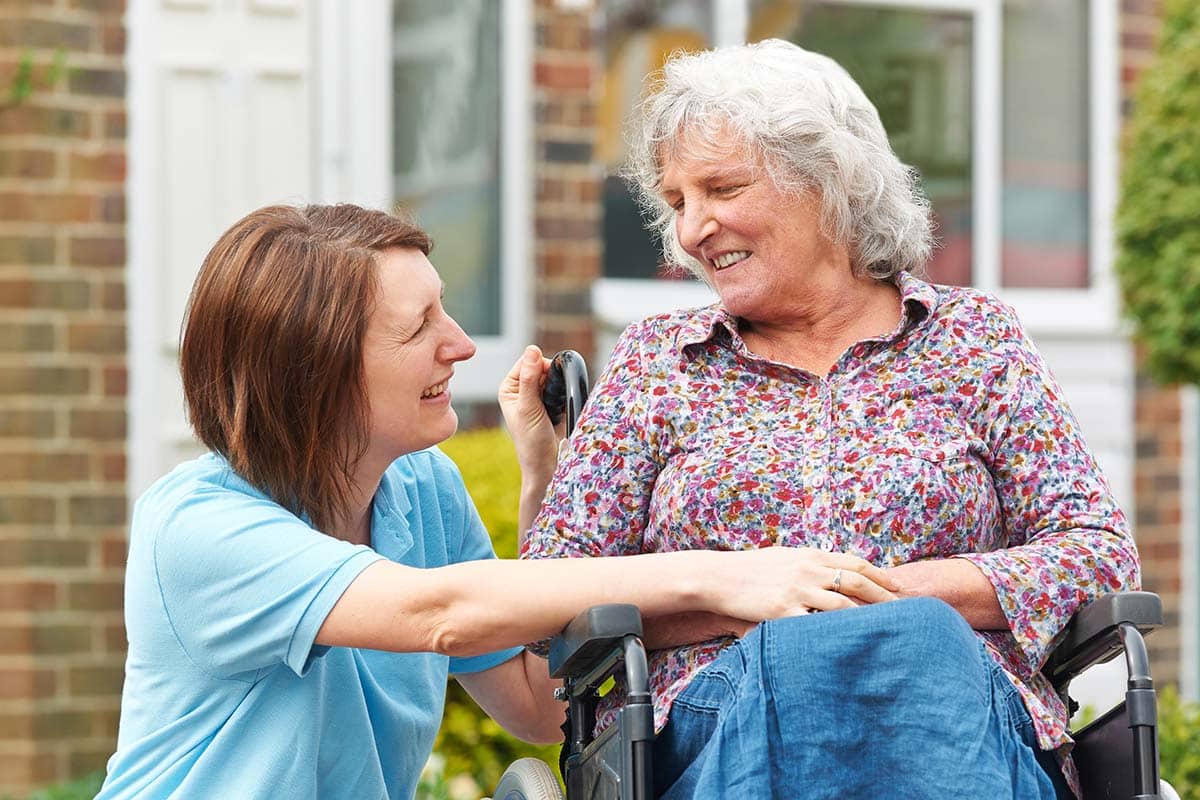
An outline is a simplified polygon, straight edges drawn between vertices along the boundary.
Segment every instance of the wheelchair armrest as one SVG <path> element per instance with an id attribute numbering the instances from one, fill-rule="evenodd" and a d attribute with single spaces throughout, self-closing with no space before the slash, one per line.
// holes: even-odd
<path id="1" fill-rule="evenodd" d="M 549 669 L 552 677 L 561 678 L 578 675 L 591 669 L 613 651 L 620 647 L 625 636 L 630 635 L 641 637 L 643 632 L 640 612 L 637 606 L 626 604 L 609 604 L 592 607 L 580 613 L 563 631 L 551 641 L 549 657 Z"/>
<path id="2" fill-rule="evenodd" d="M 1116 630 L 1123 623 L 1131 623 L 1143 634 L 1163 625 L 1161 599 L 1151 592 L 1122 592 L 1101 596 L 1075 614 L 1069 624 L 1064 638 L 1051 654 L 1044 670 L 1056 688 L 1060 688 L 1081 672 L 1092 665 L 1110 660 L 1122 651 L 1122 644 Z"/>

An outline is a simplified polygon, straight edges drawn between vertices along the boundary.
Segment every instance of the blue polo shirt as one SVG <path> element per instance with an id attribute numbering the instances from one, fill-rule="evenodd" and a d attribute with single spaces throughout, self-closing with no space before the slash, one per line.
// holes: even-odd
<path id="1" fill-rule="evenodd" d="M 372 547 L 351 544 L 320 533 L 240 478 L 222 458 L 210 454 L 182 465 L 153 485 L 136 503 L 132 521 L 126 581 L 125 612 L 129 644 L 117 750 L 108 763 L 108 775 L 98 798 L 289 798 L 411 798 L 439 726 L 448 674 L 486 670 L 515 656 L 519 648 L 463 660 L 430 653 L 396 653 L 314 645 L 316 633 L 340 595 L 366 566 L 381 558 L 420 568 L 494 557 L 489 537 L 453 463 L 435 448 L 402 457 L 388 469 L 373 502 Z"/>

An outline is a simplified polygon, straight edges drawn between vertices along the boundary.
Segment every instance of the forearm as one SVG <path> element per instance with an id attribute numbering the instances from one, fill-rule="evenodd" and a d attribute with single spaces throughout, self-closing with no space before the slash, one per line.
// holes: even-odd
<path id="1" fill-rule="evenodd" d="M 471 656 L 551 636 L 560 631 L 578 612 L 590 606 L 614 601 L 636 603 L 651 617 L 708 606 L 707 578 L 714 579 L 712 553 L 698 552 L 688 562 L 692 568 L 663 569 L 662 554 L 613 559 L 569 559 L 534 561 L 474 561 L 424 571 L 382 560 L 365 569 L 340 598 L 318 633 L 317 643 L 405 652 L 431 651 L 454 656 Z"/>
<path id="2" fill-rule="evenodd" d="M 546 660 L 526 651 L 517 657 L 486 671 L 456 676 L 458 681 L 484 710 L 510 733 L 527 742 L 538 744 L 549 744 L 563 741 L 561 726 L 565 716 L 565 704 L 554 698 L 554 690 L 561 685 L 561 681 L 549 678 Z"/>
<path id="3" fill-rule="evenodd" d="M 941 599 L 957 610 L 975 630 L 1006 629 L 1008 625 L 993 587 L 981 570 L 969 561 L 958 558 L 948 558 L 907 563 L 885 570 L 899 587 L 898 594 L 902 597 L 926 596 Z"/>
<path id="4" fill-rule="evenodd" d="M 758 623 L 734 618 L 710 612 L 693 611 L 643 619 L 643 641 L 648 649 L 664 649 L 697 643 L 723 637 L 741 637 Z"/>
<path id="5" fill-rule="evenodd" d="M 528 476 L 523 473 L 519 498 L 518 521 L 518 549 L 522 548 L 544 500 L 549 480 L 548 474 L 544 479 L 538 476 Z"/>

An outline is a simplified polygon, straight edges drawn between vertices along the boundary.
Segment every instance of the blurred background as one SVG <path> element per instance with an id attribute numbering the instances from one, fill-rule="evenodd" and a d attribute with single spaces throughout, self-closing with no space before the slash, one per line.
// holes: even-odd
<path id="1" fill-rule="evenodd" d="M 618 174 L 626 156 L 623 123 L 643 84 L 670 52 L 780 37 L 835 57 L 876 103 L 899 156 L 918 169 L 934 207 L 941 247 L 929 268 L 934 281 L 985 288 L 1014 306 L 1055 372 L 1135 528 L 1146 587 L 1163 596 L 1168 625 L 1149 640 L 1157 678 L 1193 700 L 1200 686 L 1198 407 L 1195 390 L 1154 382 L 1124 317 L 1115 266 L 1122 132 L 1135 112 L 1134 85 L 1153 61 L 1164 12 L 1156 0 L 56 0 L 1 0 L 0 5 L 0 431 L 0 796 L 101 770 L 114 745 L 123 668 L 122 575 L 129 504 L 155 479 L 196 450 L 184 418 L 175 360 L 180 321 L 193 276 L 214 238 L 244 212 L 265 204 L 346 201 L 410 209 L 436 239 L 432 259 L 447 283 L 446 305 L 480 347 L 455 378 L 456 405 L 467 429 L 496 425 L 495 386 L 526 342 L 580 350 L 599 371 L 617 331 L 648 313 L 710 301 L 705 287 L 666 271 Z M 1120 675 L 1106 674 L 1081 687 L 1085 701 L 1110 694 Z"/>

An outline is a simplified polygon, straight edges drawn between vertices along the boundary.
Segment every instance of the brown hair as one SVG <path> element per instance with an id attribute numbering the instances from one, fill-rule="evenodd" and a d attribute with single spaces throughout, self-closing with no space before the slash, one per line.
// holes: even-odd
<path id="1" fill-rule="evenodd" d="M 189 420 L 200 442 L 225 457 L 236 472 L 295 514 L 306 514 L 316 529 L 325 530 L 349 509 L 353 471 L 368 442 L 368 411 L 362 371 L 362 341 L 377 291 L 376 253 L 393 248 L 411 248 L 428 254 L 433 242 L 415 224 L 384 212 L 341 203 L 333 206 L 269 206 L 250 213 L 224 232 L 205 259 L 191 293 L 181 335 L 180 367 Z"/>

